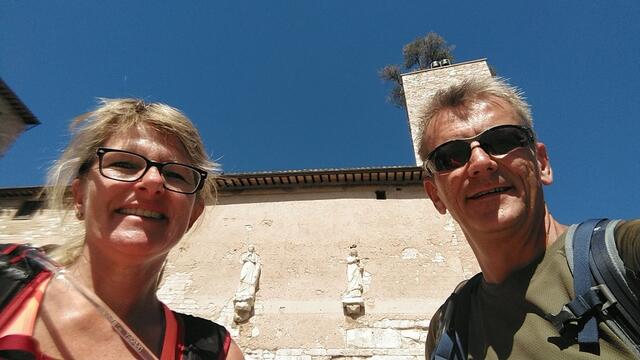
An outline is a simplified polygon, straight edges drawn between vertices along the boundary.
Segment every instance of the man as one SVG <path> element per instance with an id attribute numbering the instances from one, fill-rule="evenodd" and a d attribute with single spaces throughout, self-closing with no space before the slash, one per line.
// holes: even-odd
<path id="1" fill-rule="evenodd" d="M 575 338 L 577 329 L 561 333 L 544 317 L 548 314 L 556 314 L 573 296 L 573 282 L 564 251 L 564 235 L 567 227 L 554 219 L 546 206 L 542 188 L 553 182 L 553 173 L 545 145 L 534 138 L 530 109 L 519 91 L 498 78 L 467 80 L 438 92 L 424 108 L 419 153 L 425 165 L 426 175 L 423 186 L 437 210 L 444 215 L 448 211 L 459 224 L 481 267 L 482 279 L 469 297 L 470 305 L 467 318 L 454 324 L 455 328 L 463 328 L 467 336 L 463 340 L 469 359 L 587 359 L 598 355 L 602 358 L 634 358 L 633 354 L 605 324 L 599 324 L 599 345 L 590 350 L 581 349 Z M 624 222 L 616 228 L 616 241 L 626 267 L 637 272 L 640 268 L 640 221 Z M 442 308 L 432 317 L 427 342 L 427 359 L 432 355 L 442 326 Z"/>

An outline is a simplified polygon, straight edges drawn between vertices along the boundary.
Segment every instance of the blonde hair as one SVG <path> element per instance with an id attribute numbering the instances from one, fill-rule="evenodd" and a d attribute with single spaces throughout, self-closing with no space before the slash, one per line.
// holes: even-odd
<path id="1" fill-rule="evenodd" d="M 142 100 L 130 98 L 122 99 L 110 99 L 100 98 L 98 107 L 93 111 L 80 115 L 72 121 L 70 128 L 73 138 L 62 154 L 49 170 L 47 178 L 47 197 L 49 208 L 71 210 L 71 205 L 68 200 L 67 190 L 72 181 L 81 176 L 96 159 L 96 149 L 107 141 L 115 134 L 124 130 L 143 125 L 153 128 L 160 132 L 176 136 L 184 147 L 192 165 L 209 172 L 203 187 L 196 196 L 205 203 L 214 203 L 216 198 L 215 174 L 220 167 L 208 157 L 198 131 L 193 124 L 181 111 L 162 103 L 146 103 Z M 63 265 L 70 264 L 80 255 L 84 241 L 84 233 L 73 237 L 63 245 L 53 251 L 50 256 Z"/>
<path id="2" fill-rule="evenodd" d="M 448 110 L 452 110 L 461 113 L 465 113 L 479 99 L 485 99 L 493 97 L 501 99 L 510 104 L 525 126 L 532 128 L 533 124 L 531 112 L 529 104 L 525 101 L 524 94 L 521 90 L 509 84 L 503 79 L 499 77 L 472 77 L 450 86 L 447 88 L 437 91 L 422 110 L 420 117 L 420 125 L 418 133 L 418 153 L 423 162 L 430 151 L 426 145 L 427 134 L 425 132 L 432 119 L 436 117 L 441 111 Z"/>

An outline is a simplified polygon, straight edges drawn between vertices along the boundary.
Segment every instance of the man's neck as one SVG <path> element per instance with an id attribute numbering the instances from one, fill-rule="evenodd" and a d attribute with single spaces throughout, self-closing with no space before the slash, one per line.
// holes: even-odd
<path id="1" fill-rule="evenodd" d="M 512 232 L 499 234 L 493 234 L 491 239 L 480 239 L 471 237 L 465 232 L 467 238 L 475 254 L 483 273 L 484 280 L 490 283 L 501 283 L 513 272 L 528 265 L 540 255 L 566 230 L 567 226 L 557 222 L 546 209 L 543 218 L 529 227 L 521 227 Z"/>

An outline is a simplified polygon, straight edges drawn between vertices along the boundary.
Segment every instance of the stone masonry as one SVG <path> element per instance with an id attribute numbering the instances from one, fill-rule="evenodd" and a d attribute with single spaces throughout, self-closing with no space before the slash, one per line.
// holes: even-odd
<path id="1" fill-rule="evenodd" d="M 414 153 L 417 165 L 421 167 L 422 163 L 417 153 L 418 149 L 416 142 L 419 129 L 420 115 L 422 108 L 430 97 L 434 95 L 436 91 L 446 86 L 460 81 L 465 78 L 474 77 L 489 77 L 493 75 L 485 58 L 441 67 L 413 72 L 402 75 L 403 85 L 405 92 L 406 101 L 409 124 L 414 149 Z"/>

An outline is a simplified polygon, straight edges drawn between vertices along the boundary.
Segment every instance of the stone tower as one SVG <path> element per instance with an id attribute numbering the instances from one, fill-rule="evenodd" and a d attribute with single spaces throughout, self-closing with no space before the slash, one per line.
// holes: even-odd
<path id="1" fill-rule="evenodd" d="M 423 106 L 434 93 L 438 90 L 449 85 L 470 77 L 489 77 L 494 76 L 485 58 L 461 63 L 441 66 L 404 74 L 402 76 L 403 85 L 405 93 L 408 117 L 416 164 L 421 167 L 422 163 L 418 155 L 418 147 L 416 141 L 418 133 L 419 116 Z"/>

